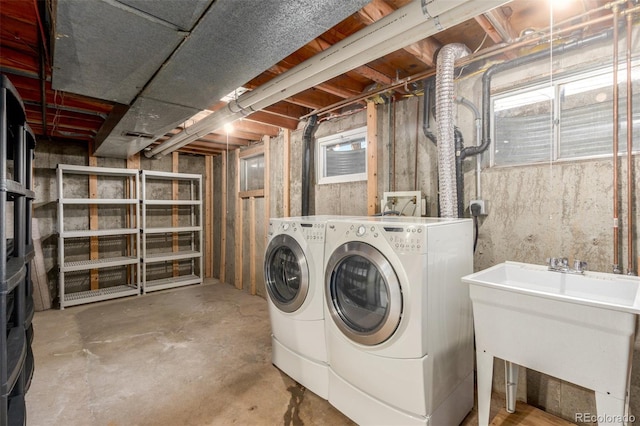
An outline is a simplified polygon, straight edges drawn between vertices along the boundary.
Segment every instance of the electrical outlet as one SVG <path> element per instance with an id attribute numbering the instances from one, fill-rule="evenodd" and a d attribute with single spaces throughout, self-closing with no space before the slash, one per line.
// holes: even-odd
<path id="1" fill-rule="evenodd" d="M 471 200 L 470 205 L 470 211 L 472 216 L 485 216 L 488 214 L 487 209 L 487 202 L 484 200 Z"/>

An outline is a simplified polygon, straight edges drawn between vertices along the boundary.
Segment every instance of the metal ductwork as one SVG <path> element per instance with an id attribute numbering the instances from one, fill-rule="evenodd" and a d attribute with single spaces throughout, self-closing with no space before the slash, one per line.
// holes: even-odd
<path id="1" fill-rule="evenodd" d="M 262 86 L 241 96 L 225 108 L 217 111 L 191 126 L 188 132 L 181 132 L 146 153 L 147 156 L 159 158 L 239 118 L 264 108 L 385 55 L 508 2 L 507 0 L 416 0 L 407 5 L 284 73 Z"/>
<path id="2" fill-rule="evenodd" d="M 458 198 L 456 186 L 456 156 L 454 128 L 454 64 L 457 59 L 467 56 L 470 52 L 464 44 L 454 43 L 443 46 L 438 54 L 436 68 L 436 114 L 437 128 L 436 135 L 438 143 L 438 169 L 441 217 L 458 218 Z"/>
<path id="3" fill-rule="evenodd" d="M 231 0 L 183 0 L 161 1 L 133 0 L 97 0 L 91 1 L 57 0 L 54 15 L 54 62 L 52 80 L 52 88 L 119 103 L 126 106 L 119 121 L 112 123 L 96 137 L 96 155 L 125 158 L 141 150 L 201 110 L 208 109 L 222 98 L 364 6 L 370 0 L 262 0 L 258 2 Z"/>

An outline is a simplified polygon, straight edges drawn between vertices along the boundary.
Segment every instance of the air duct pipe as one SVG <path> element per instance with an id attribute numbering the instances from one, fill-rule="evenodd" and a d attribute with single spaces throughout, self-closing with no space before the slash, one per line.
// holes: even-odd
<path id="1" fill-rule="evenodd" d="M 469 49 L 462 44 L 455 43 L 444 46 L 438 54 L 436 68 L 436 119 L 437 123 L 436 136 L 438 144 L 438 172 L 441 216 L 452 218 L 458 217 L 458 200 L 456 184 L 456 157 L 454 125 L 454 65 L 455 61 L 469 54 Z"/>
<path id="2" fill-rule="evenodd" d="M 464 180 L 463 167 L 462 163 L 465 157 L 462 154 L 464 147 L 464 139 L 460 130 L 454 126 L 454 137 L 455 151 L 456 155 L 455 160 L 456 191 L 457 197 L 457 211 L 458 217 L 463 217 L 464 209 L 463 199 L 464 189 Z M 423 112 L 423 132 L 426 137 L 437 146 L 437 140 L 436 136 L 430 129 L 430 121 L 429 117 L 430 103 L 430 95 L 433 84 L 433 79 L 423 81 L 424 93 L 423 101 L 424 105 Z M 471 109 L 477 122 L 479 121 L 479 113 L 477 109 L 471 102 L 464 98 L 455 98 L 455 102 L 466 106 Z M 479 137 L 477 134 L 476 138 L 479 142 Z"/>
<path id="3" fill-rule="evenodd" d="M 223 109 L 215 112 L 145 153 L 147 157 L 161 157 L 237 119 L 250 114 L 374 60 L 378 58 L 508 2 L 509 0 L 416 0 L 401 8 L 291 69 L 252 91 L 244 94 Z"/>

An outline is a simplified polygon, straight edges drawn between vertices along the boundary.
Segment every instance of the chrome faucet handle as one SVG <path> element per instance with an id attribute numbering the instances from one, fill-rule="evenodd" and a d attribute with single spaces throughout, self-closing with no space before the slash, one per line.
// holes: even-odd
<path id="1" fill-rule="evenodd" d="M 587 262 L 576 259 L 575 258 L 573 269 L 577 272 L 582 273 L 587 270 Z"/>

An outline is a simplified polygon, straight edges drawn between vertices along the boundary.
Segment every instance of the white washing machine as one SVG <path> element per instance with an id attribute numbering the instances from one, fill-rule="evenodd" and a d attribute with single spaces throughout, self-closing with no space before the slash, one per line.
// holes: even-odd
<path id="1" fill-rule="evenodd" d="M 327 224 L 325 251 L 325 324 L 329 366 L 329 402 L 357 423 L 371 425 L 455 425 L 460 423 L 473 408 L 473 330 L 471 305 L 467 286 L 461 282 L 461 277 L 473 271 L 473 238 L 472 221 L 467 219 L 412 218 L 408 217 L 368 217 L 346 220 L 330 220 Z"/>
<path id="2" fill-rule="evenodd" d="M 268 304 L 272 333 L 272 363 L 299 383 L 326 400 L 328 396 L 328 371 L 324 324 L 324 271 L 323 267 L 326 221 L 333 216 L 309 216 L 307 217 L 273 218 L 269 220 L 268 245 L 265 253 L 264 268 L 265 283 L 268 294 Z"/>

